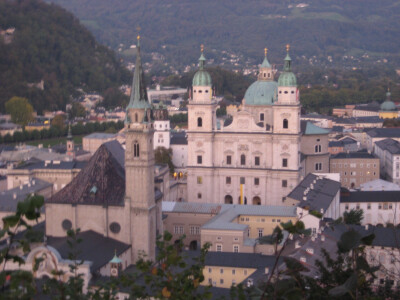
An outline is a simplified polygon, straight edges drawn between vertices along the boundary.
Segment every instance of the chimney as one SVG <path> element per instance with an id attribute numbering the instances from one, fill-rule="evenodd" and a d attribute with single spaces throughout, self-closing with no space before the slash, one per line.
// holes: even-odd
<path id="1" fill-rule="evenodd" d="M 35 180 L 32 180 L 32 185 L 35 185 Z"/>
<path id="2" fill-rule="evenodd" d="M 323 235 L 321 235 L 321 240 L 322 242 L 325 241 L 325 236 Z"/>
<path id="3" fill-rule="evenodd" d="M 16 193 L 13 193 L 13 199 L 15 200 L 17 197 Z"/>
<path id="4" fill-rule="evenodd" d="M 20 190 L 22 190 L 23 189 L 23 185 L 22 184 L 19 186 Z"/>
<path id="5" fill-rule="evenodd" d="M 367 223 L 365 226 L 365 230 L 368 230 L 369 229 L 369 225 Z"/>
<path id="6" fill-rule="evenodd" d="M 267 266 L 265 269 L 265 274 L 268 274 L 269 272 L 269 268 Z"/>
<path id="7" fill-rule="evenodd" d="M 315 236 L 312 236 L 311 239 L 314 243 L 315 240 Z"/>
<path id="8" fill-rule="evenodd" d="M 310 189 L 313 190 L 314 188 L 314 184 L 312 182 L 310 185 Z"/>
<path id="9" fill-rule="evenodd" d="M 305 196 L 303 196 L 303 200 L 306 201 L 307 199 L 307 197 Z"/>

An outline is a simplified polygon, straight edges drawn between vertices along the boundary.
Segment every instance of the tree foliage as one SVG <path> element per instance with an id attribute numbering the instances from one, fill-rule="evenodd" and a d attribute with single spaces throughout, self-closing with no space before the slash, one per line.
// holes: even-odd
<path id="1" fill-rule="evenodd" d="M 155 156 L 155 162 L 161 164 L 167 164 L 169 168 L 171 174 L 174 173 L 174 166 L 172 162 L 172 149 L 167 149 L 164 147 L 157 147 L 155 150 L 154 154 Z"/>
<path id="2" fill-rule="evenodd" d="M 14 96 L 25 97 L 30 100 L 35 110 L 41 113 L 44 109 L 49 110 L 61 109 L 74 97 L 80 93 L 76 90 L 79 88 L 87 92 L 94 91 L 102 92 L 113 86 L 118 86 L 131 80 L 131 74 L 121 66 L 111 50 L 97 43 L 91 33 L 81 25 L 77 18 L 65 10 L 54 4 L 47 4 L 43 1 L 37 0 L 23 0 L 17 1 L 5 0 L 0 2 L 0 29 L 16 28 L 11 41 L 7 44 L 0 38 L 0 101 L 0 110 L 4 107 L 5 101 Z M 43 80 L 43 90 L 39 83 Z"/>
<path id="3" fill-rule="evenodd" d="M 352 209 L 349 211 L 345 211 L 343 215 L 343 220 L 345 224 L 348 224 L 361 225 L 362 219 L 363 219 L 364 211 L 361 209 Z"/>
<path id="4" fill-rule="evenodd" d="M 84 118 L 86 115 L 86 111 L 84 107 L 81 103 L 77 102 L 73 102 L 71 105 L 71 107 L 68 112 L 70 121 L 71 120 L 73 120 L 76 118 Z"/>
<path id="5" fill-rule="evenodd" d="M 14 123 L 19 124 L 24 126 L 28 124 L 29 122 L 33 120 L 33 108 L 31 104 L 29 103 L 28 99 L 19 97 L 13 97 L 5 103 L 5 108 L 7 113 L 11 115 L 11 119 Z"/>

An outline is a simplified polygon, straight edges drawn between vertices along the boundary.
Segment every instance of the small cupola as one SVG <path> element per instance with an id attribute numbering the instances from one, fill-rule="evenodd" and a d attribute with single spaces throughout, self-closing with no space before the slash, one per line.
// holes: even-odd
<path id="1" fill-rule="evenodd" d="M 114 258 L 113 256 L 112 260 L 108 263 L 110 263 L 110 275 L 114 277 L 117 277 L 122 266 L 122 261 L 117 255 L 115 250 Z"/>
<path id="2" fill-rule="evenodd" d="M 265 81 L 272 81 L 273 79 L 273 71 L 271 66 L 267 58 L 267 54 L 268 50 L 266 47 L 264 50 L 264 59 L 259 69 L 259 71 L 258 80 Z"/>

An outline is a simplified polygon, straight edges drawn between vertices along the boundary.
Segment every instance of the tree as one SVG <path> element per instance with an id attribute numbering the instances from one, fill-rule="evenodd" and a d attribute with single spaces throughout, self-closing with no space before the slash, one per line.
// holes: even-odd
<path id="1" fill-rule="evenodd" d="M 6 112 L 10 114 L 13 122 L 24 126 L 34 119 L 33 116 L 33 111 L 34 111 L 32 106 L 29 102 L 28 99 L 19 97 L 12 97 L 10 100 L 5 103 Z"/>
<path id="2" fill-rule="evenodd" d="M 71 108 L 68 112 L 69 114 L 69 118 L 72 120 L 76 118 L 85 117 L 86 115 L 86 111 L 82 104 L 81 104 L 78 102 L 73 102 L 71 106 Z"/>
<path id="3" fill-rule="evenodd" d="M 347 224 L 361 225 L 361 222 L 363 218 L 363 210 L 359 209 L 352 209 L 349 211 L 344 212 L 343 217 L 344 223 Z"/>
<path id="4" fill-rule="evenodd" d="M 161 164 L 168 164 L 170 171 L 171 174 L 174 173 L 174 166 L 172 162 L 172 149 L 167 149 L 163 147 L 157 147 L 154 154 L 155 154 L 155 162 Z"/>
<path id="5" fill-rule="evenodd" d="M 55 127 L 61 132 L 63 132 L 65 128 L 65 121 L 66 119 L 65 115 L 59 114 L 60 115 L 56 115 L 51 122 L 51 126 Z"/>

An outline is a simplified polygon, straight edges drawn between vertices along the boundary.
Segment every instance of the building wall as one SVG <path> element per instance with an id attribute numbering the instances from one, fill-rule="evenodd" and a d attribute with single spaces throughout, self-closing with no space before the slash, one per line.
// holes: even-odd
<path id="1" fill-rule="evenodd" d="M 362 209 L 364 213 L 364 217 L 360 225 L 365 225 L 369 224 L 372 225 L 376 225 L 380 224 L 384 226 L 388 223 L 394 224 L 395 225 L 400 224 L 400 218 L 399 214 L 400 208 L 400 203 L 388 202 L 361 202 L 357 203 L 354 202 L 350 203 L 340 203 L 340 210 L 342 217 L 345 211 L 349 211 L 352 209 Z"/>
<path id="2" fill-rule="evenodd" d="M 170 121 L 168 120 L 162 120 L 160 121 L 154 121 L 154 130 L 155 128 L 154 137 L 154 150 L 158 147 L 163 147 L 167 149 L 171 148 L 170 147 Z"/>
<path id="3" fill-rule="evenodd" d="M 201 284 L 206 286 L 210 284 L 215 287 L 224 288 L 230 288 L 234 284 L 239 284 L 256 271 L 256 269 L 252 268 L 240 268 L 230 267 L 208 266 L 206 265 L 203 270 L 204 280 Z"/>
<path id="4" fill-rule="evenodd" d="M 240 224 L 248 225 L 249 231 L 248 237 L 252 239 L 256 239 L 260 237 L 260 231 L 262 231 L 262 236 L 268 235 L 272 234 L 274 229 L 278 226 L 281 227 L 280 224 L 292 221 L 294 224 L 297 220 L 297 216 L 290 217 L 278 216 L 267 216 L 241 215 L 233 222 Z"/>
<path id="5" fill-rule="evenodd" d="M 83 137 L 82 142 L 83 146 L 83 150 L 86 151 L 90 152 L 93 155 L 101 145 L 107 142 L 117 139 L 117 138 L 116 134 L 115 137 L 107 138 L 89 138 Z"/>
<path id="6" fill-rule="evenodd" d="M 380 169 L 379 158 L 364 159 L 354 158 L 330 158 L 330 173 L 340 173 L 340 177 L 342 186 L 349 188 L 357 188 L 363 183 L 377 179 L 379 179 L 380 173 Z"/>
<path id="7" fill-rule="evenodd" d="M 171 144 L 170 147 L 172 150 L 172 161 L 177 171 L 180 171 L 185 169 L 187 165 L 188 157 L 188 145 Z"/>
<path id="8" fill-rule="evenodd" d="M 243 230 L 219 230 L 205 229 L 201 229 L 201 243 L 202 247 L 207 243 L 211 244 L 209 251 L 218 252 L 236 252 L 243 253 L 254 253 L 254 246 L 252 245 L 248 246 L 244 244 L 245 239 L 247 239 L 247 229 Z"/>
<path id="9" fill-rule="evenodd" d="M 178 213 L 164 212 L 163 214 L 167 216 L 163 221 L 164 229 L 171 233 L 173 236 L 173 241 L 178 240 L 183 234 L 187 237 L 183 240 L 185 247 L 189 247 L 191 242 L 195 241 L 198 246 L 201 244 L 200 235 L 200 228 L 208 221 L 216 215 L 214 214 L 206 214 L 184 213 Z"/>

